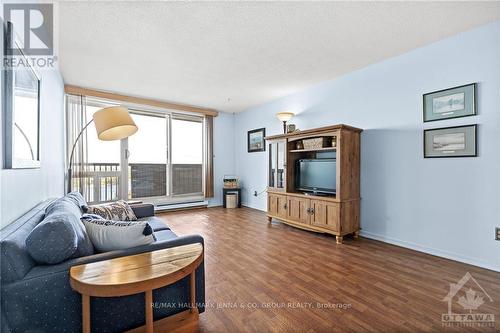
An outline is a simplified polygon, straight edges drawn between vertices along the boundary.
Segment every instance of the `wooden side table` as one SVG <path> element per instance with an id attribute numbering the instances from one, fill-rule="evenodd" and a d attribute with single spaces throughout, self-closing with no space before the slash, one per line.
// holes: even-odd
<path id="1" fill-rule="evenodd" d="M 203 247 L 200 243 L 196 243 L 134 255 L 74 266 L 70 270 L 70 283 L 73 289 L 82 294 L 82 321 L 84 333 L 90 333 L 91 329 L 90 322 L 90 297 L 109 297 L 126 296 L 145 292 L 145 325 L 130 331 L 135 333 L 140 332 L 153 333 L 154 331 L 169 332 L 179 329 L 181 324 L 184 332 L 196 331 L 198 326 L 198 310 L 196 306 L 195 289 L 195 270 L 203 260 Z M 190 309 L 169 317 L 153 322 L 152 290 L 172 284 L 183 278 L 190 274 Z"/>

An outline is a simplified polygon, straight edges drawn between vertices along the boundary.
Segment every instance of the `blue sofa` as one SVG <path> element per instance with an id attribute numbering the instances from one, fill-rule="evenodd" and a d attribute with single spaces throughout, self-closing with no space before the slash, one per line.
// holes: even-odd
<path id="1" fill-rule="evenodd" d="M 155 232 L 156 242 L 151 244 L 128 249 L 95 254 L 88 256 L 70 259 L 56 265 L 41 265 L 34 261 L 27 251 L 25 244 L 26 238 L 32 229 L 43 220 L 45 208 L 50 204 L 51 199 L 35 207 L 23 216 L 0 231 L 0 261 L 1 309 L 1 333 L 32 332 L 82 332 L 81 311 L 81 296 L 70 287 L 69 278 L 69 270 L 71 266 L 183 245 L 195 243 L 203 243 L 203 238 L 198 235 L 177 237 L 161 219 L 154 217 L 154 206 L 145 204 L 131 206 L 138 218 L 147 220 Z M 144 325 L 145 312 L 143 293 L 130 296 L 107 298 L 91 298 L 91 320 L 92 332 L 120 332 Z M 184 310 L 189 301 L 189 276 L 174 284 L 153 291 L 154 319 L 157 320 Z M 204 262 L 196 269 L 196 300 L 200 313 L 204 311 L 205 296 L 204 275 Z"/>

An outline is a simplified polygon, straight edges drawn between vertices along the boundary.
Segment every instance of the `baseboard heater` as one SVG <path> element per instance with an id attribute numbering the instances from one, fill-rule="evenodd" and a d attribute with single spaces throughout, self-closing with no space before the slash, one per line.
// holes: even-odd
<path id="1" fill-rule="evenodd" d="M 169 203 L 155 204 L 155 212 L 173 210 L 177 209 L 194 208 L 207 207 L 208 205 L 208 201 L 206 200 L 200 200 L 198 201 L 194 201 L 178 203 Z"/>

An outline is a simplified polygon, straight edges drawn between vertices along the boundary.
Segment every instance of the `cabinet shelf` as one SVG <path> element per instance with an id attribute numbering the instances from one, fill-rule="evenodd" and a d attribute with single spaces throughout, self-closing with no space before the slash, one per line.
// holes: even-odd
<path id="1" fill-rule="evenodd" d="M 311 149 L 299 149 L 289 150 L 290 153 L 309 152 L 322 151 L 336 151 L 337 148 L 335 147 L 323 147 L 325 148 Z"/>
<path id="2" fill-rule="evenodd" d="M 336 197 L 336 195 L 322 195 L 306 194 L 302 192 L 298 192 L 294 191 L 295 192 L 287 192 L 285 193 L 289 196 L 301 197 L 301 198 L 314 200 L 314 199 L 318 200 L 329 201 L 333 201 L 337 202 L 339 201 Z M 281 193 L 277 192 L 275 193 L 279 194 Z M 269 192 L 272 193 L 274 192 Z"/>

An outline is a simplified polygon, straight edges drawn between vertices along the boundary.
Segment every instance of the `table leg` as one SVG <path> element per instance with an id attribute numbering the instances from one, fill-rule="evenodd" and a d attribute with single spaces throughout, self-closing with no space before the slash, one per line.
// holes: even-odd
<path id="1" fill-rule="evenodd" d="M 90 333 L 90 296 L 88 295 L 83 295 L 82 293 L 82 332 L 85 333 Z"/>
<path id="2" fill-rule="evenodd" d="M 149 290 L 145 292 L 145 309 L 146 333 L 153 333 L 153 318 L 152 297 L 152 290 Z"/>
<path id="3" fill-rule="evenodd" d="M 196 285 L 195 278 L 195 272 L 194 269 L 190 276 L 190 301 L 191 305 L 190 312 L 193 313 L 196 307 L 196 298 L 195 289 Z"/>

